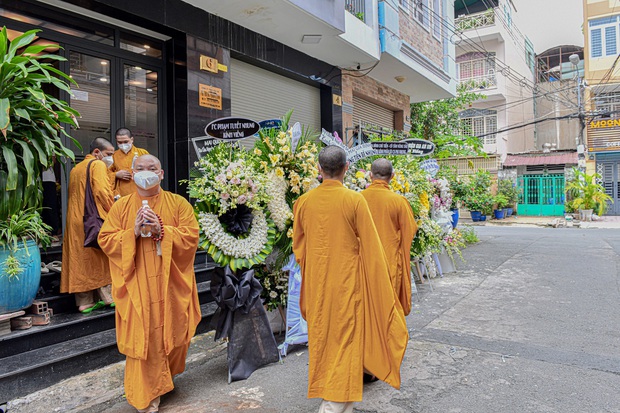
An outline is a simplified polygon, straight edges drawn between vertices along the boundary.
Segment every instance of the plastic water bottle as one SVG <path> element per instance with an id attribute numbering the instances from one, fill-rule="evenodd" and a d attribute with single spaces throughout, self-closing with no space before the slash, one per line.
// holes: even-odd
<path id="1" fill-rule="evenodd" d="M 133 170 L 134 169 L 135 161 L 137 160 L 138 156 L 138 152 L 134 152 L 134 157 L 132 159 L 131 169 Z"/>
<path id="2" fill-rule="evenodd" d="M 147 221 L 141 225 L 141 237 L 150 237 L 152 236 L 151 229 L 151 223 Z M 142 209 L 150 209 L 148 202 L 148 200 L 142 200 Z"/>

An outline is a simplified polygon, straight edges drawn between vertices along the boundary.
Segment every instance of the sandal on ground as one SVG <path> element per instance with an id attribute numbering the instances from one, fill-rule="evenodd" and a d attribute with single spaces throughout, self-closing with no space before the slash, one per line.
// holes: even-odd
<path id="1" fill-rule="evenodd" d="M 98 302 L 93 305 L 93 306 L 86 309 L 80 311 L 81 313 L 86 314 L 90 314 L 92 311 L 105 307 L 105 303 L 102 301 L 98 301 Z"/>
<path id="2" fill-rule="evenodd" d="M 366 383 L 371 383 L 379 380 L 378 379 L 376 376 L 370 374 L 364 373 L 363 376 L 363 382 Z"/>
<path id="3" fill-rule="evenodd" d="M 61 265 L 62 265 L 61 261 L 53 261 L 46 265 L 46 267 L 50 270 L 59 273 L 61 273 Z"/>
<path id="4" fill-rule="evenodd" d="M 41 272 L 42 274 L 46 274 L 50 272 L 49 268 L 47 268 L 46 264 L 43 262 L 41 262 Z"/>

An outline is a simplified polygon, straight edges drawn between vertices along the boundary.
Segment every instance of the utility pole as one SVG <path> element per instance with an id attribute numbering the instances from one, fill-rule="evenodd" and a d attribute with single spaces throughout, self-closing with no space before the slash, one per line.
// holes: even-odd
<path id="1" fill-rule="evenodd" d="M 580 171 L 585 172 L 586 159 L 584 138 L 585 120 L 585 116 L 583 108 L 581 88 L 582 84 L 582 80 L 580 75 L 578 66 L 580 62 L 579 54 L 571 54 L 568 59 L 575 67 L 576 74 L 575 75 L 577 81 L 578 117 L 580 123 L 578 136 L 576 138 L 576 145 L 578 156 L 578 167 Z"/>

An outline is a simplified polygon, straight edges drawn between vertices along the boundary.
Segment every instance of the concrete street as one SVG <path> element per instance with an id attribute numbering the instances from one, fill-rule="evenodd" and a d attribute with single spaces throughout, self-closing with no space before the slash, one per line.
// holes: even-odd
<path id="1" fill-rule="evenodd" d="M 481 242 L 464 250 L 465 263 L 457 262 L 458 272 L 432 280 L 433 292 L 427 282 L 420 287 L 415 307 L 408 320 L 412 337 L 402 370 L 402 389 L 398 392 L 380 381 L 366 386 L 363 402 L 356 404 L 356 412 L 493 413 L 511 412 L 580 413 L 620 412 L 620 233 L 615 229 L 488 226 L 476 226 Z M 236 412 L 240 411 L 309 413 L 318 411 L 319 400 L 306 400 L 307 370 L 307 348 L 293 348 L 282 364 L 274 364 L 255 372 L 248 380 L 227 384 L 225 345 L 213 343 L 211 334 L 196 337 L 190 352 L 187 371 L 175 380 L 177 389 L 163 398 L 160 412 Z M 8 412 L 92 412 L 127 413 L 135 411 L 122 398 L 122 362 L 112 366 L 80 376 L 11 403 Z"/>

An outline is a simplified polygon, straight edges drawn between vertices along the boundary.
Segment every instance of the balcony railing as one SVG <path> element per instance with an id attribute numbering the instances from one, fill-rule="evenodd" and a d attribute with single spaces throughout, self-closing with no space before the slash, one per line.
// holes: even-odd
<path id="1" fill-rule="evenodd" d="M 359 19 L 365 23 L 365 0 L 345 0 L 345 9 Z"/>
<path id="2" fill-rule="evenodd" d="M 480 76 L 462 79 L 459 82 L 459 87 L 465 90 L 471 91 L 473 90 L 493 88 L 497 86 L 497 79 L 495 73 L 491 74 Z"/>
<path id="3" fill-rule="evenodd" d="M 489 10 L 479 13 L 468 15 L 459 16 L 459 17 L 455 19 L 455 24 L 456 30 L 461 32 L 465 31 L 494 25 L 495 23 L 495 14 L 493 9 L 489 9 Z"/>

